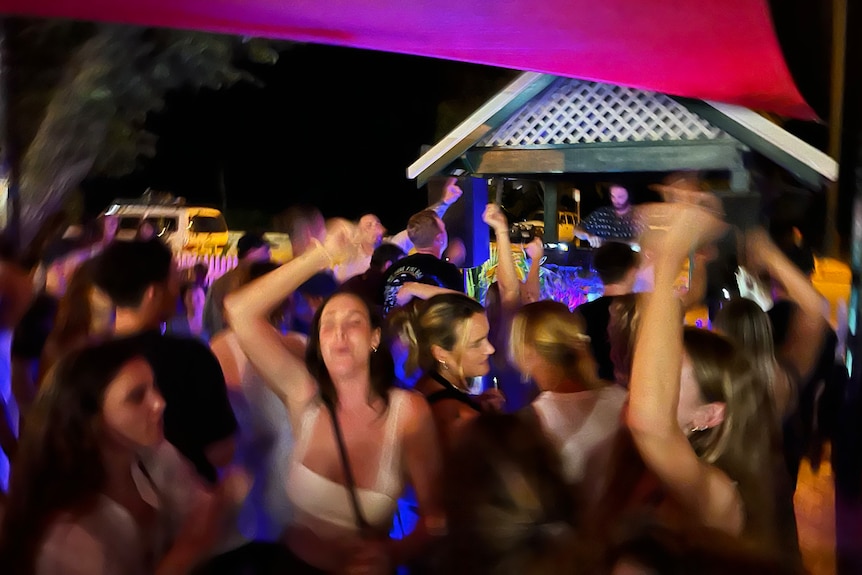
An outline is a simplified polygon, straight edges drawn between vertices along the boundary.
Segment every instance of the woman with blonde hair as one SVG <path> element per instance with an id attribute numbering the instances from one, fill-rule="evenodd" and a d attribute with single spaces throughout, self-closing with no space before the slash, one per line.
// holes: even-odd
<path id="1" fill-rule="evenodd" d="M 489 323 L 483 306 L 468 296 L 457 293 L 443 293 L 432 297 L 390 318 L 390 328 L 400 334 L 400 338 L 409 344 L 408 369 L 420 368 L 424 374 L 415 385 L 415 389 L 424 395 L 429 403 L 444 446 L 450 446 L 462 425 L 486 410 L 499 410 L 502 406 L 502 395 L 496 390 L 490 390 L 481 397 L 470 395 L 470 380 L 487 374 L 490 368 L 489 359 L 495 350 L 488 339 Z"/>
<path id="2" fill-rule="evenodd" d="M 560 453 L 563 462 L 566 480 L 574 484 L 584 484 L 585 494 L 595 494 L 603 482 L 611 443 L 620 426 L 620 414 L 627 395 L 624 389 L 599 379 L 595 360 L 592 356 L 583 320 L 562 303 L 545 300 L 526 305 L 515 314 L 511 327 L 510 344 L 510 356 L 523 375 L 533 380 L 541 392 L 531 405 L 542 427 Z"/>

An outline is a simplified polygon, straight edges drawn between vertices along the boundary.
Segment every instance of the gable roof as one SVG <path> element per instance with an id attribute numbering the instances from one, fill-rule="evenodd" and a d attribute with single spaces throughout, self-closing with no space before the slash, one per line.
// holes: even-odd
<path id="1" fill-rule="evenodd" d="M 592 167 L 584 149 L 603 148 L 631 154 L 630 169 L 649 165 L 657 156 L 647 156 L 651 147 L 688 144 L 687 152 L 679 151 L 679 165 L 663 164 L 668 169 L 712 169 L 737 165 L 741 160 L 726 146 L 739 147 L 740 143 L 765 155 L 811 185 L 817 185 L 822 178 L 833 181 L 837 179 L 837 162 L 756 112 L 732 105 L 675 98 L 659 93 L 588 81 L 527 73 L 517 78 L 408 167 L 407 175 L 421 186 L 431 177 L 461 159 L 478 174 L 499 169 L 501 153 L 507 150 L 530 150 L 579 149 L 577 162 L 558 156 L 548 163 L 549 154 L 534 155 L 515 164 L 523 166 L 531 163 L 539 174 L 543 167 L 550 172 L 577 171 Z M 479 151 L 495 151 L 495 162 L 478 162 Z M 685 163 L 686 152 L 703 157 Z M 642 162 L 637 161 L 636 155 L 645 156 Z M 669 162 L 667 152 L 659 152 Z"/>

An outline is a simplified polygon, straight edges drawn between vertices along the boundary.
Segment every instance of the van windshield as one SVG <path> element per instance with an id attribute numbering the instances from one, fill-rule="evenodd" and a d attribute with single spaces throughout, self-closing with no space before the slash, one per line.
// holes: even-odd
<path id="1" fill-rule="evenodd" d="M 189 231 L 197 233 L 220 233 L 227 232 L 228 228 L 223 216 L 206 216 L 198 215 L 192 217 L 189 226 Z"/>
<path id="2" fill-rule="evenodd" d="M 174 232 L 178 229 L 177 218 L 152 216 L 144 219 L 143 222 L 150 223 L 158 235 Z M 119 230 L 136 230 L 142 225 L 142 218 L 135 216 L 122 216 L 119 221 Z"/>

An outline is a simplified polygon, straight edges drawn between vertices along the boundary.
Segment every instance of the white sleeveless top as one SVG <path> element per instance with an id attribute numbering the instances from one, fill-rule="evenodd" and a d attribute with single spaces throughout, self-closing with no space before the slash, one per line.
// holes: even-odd
<path id="1" fill-rule="evenodd" d="M 565 478 L 572 483 L 579 483 L 591 475 L 600 475 L 604 473 L 605 454 L 609 454 L 612 441 L 621 424 L 621 410 L 627 398 L 627 391 L 616 385 L 609 385 L 598 389 L 572 393 L 543 392 L 532 402 L 544 430 L 559 450 L 563 464 Z M 592 468 L 591 462 L 596 462 L 599 469 Z"/>
<path id="2" fill-rule="evenodd" d="M 287 494 L 296 512 L 296 524 L 306 527 L 320 537 L 327 538 L 337 537 L 339 533 L 355 534 L 359 531 L 348 487 L 335 482 L 312 471 L 302 463 L 308 447 L 317 417 L 323 407 L 319 402 L 315 401 L 308 406 L 303 414 L 295 448 L 291 456 L 287 478 Z M 401 468 L 401 448 L 398 433 L 399 414 L 409 392 L 401 389 L 391 389 L 390 402 L 387 412 L 378 473 L 373 487 L 369 489 L 357 487 L 356 492 L 359 505 L 366 520 L 372 527 L 385 527 L 391 520 L 397 508 L 397 500 L 403 489 L 403 480 Z"/>

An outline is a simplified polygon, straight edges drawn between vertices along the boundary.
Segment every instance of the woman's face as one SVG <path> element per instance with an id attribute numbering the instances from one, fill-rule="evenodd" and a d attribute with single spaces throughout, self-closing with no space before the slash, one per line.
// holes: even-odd
<path id="1" fill-rule="evenodd" d="M 488 339 L 489 329 L 489 323 L 485 313 L 477 313 L 463 323 L 457 334 L 458 342 L 464 342 L 460 352 L 460 366 L 461 372 L 465 378 L 479 377 L 487 374 L 490 368 L 489 357 L 496 351 Z M 461 344 L 456 345 L 456 351 Z"/>
<path id="2" fill-rule="evenodd" d="M 327 369 L 332 377 L 356 375 L 357 370 L 367 370 L 372 349 L 380 345 L 380 330 L 372 327 L 367 307 L 360 299 L 348 294 L 340 294 L 332 297 L 321 312 L 319 328 L 319 349 Z"/>
<path id="3" fill-rule="evenodd" d="M 163 440 L 162 416 L 165 405 L 165 401 L 155 386 L 153 370 L 143 358 L 136 358 L 124 365 L 105 390 L 102 411 L 102 419 L 109 438 L 128 448 L 150 447 L 155 446 Z"/>

